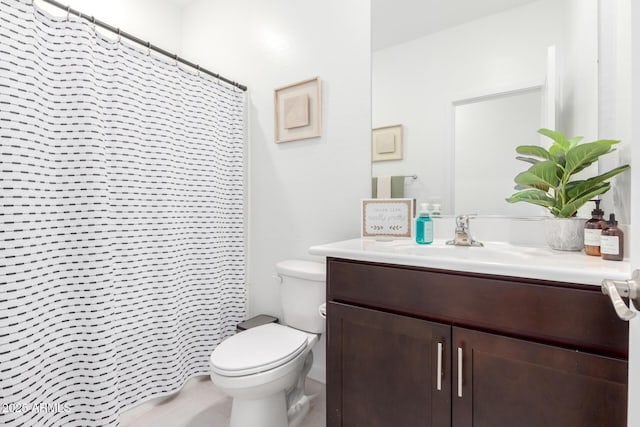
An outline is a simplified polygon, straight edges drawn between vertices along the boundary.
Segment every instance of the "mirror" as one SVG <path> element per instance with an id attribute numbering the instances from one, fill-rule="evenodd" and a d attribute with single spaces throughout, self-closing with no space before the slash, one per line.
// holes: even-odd
<path id="1" fill-rule="evenodd" d="M 515 150 L 518 141 L 530 140 L 531 129 L 538 129 L 542 121 L 542 91 L 539 86 L 527 90 L 503 93 L 477 99 L 467 100 L 454 104 L 453 130 L 453 146 L 454 150 L 453 181 L 456 185 L 452 189 L 453 205 L 457 212 L 473 212 L 481 215 L 502 214 L 516 217 L 543 214 L 539 207 L 524 203 L 510 204 L 505 202 L 504 195 L 513 193 L 513 177 L 523 170 L 523 164 L 509 157 Z M 478 197 L 478 188 L 492 190 L 484 192 Z M 480 158 L 482 169 L 478 168 Z M 478 144 L 479 140 L 487 143 Z"/>
<path id="2" fill-rule="evenodd" d="M 386 185 L 389 177 L 406 176 L 403 196 L 438 205 L 442 214 L 476 213 L 515 216 L 543 215 L 544 209 L 523 203 L 512 205 L 503 200 L 513 192 L 513 177 L 528 166 L 516 159 L 515 146 L 525 144 L 549 144 L 535 132 L 542 127 L 556 128 L 569 135 L 582 135 L 588 140 L 598 139 L 598 0 L 592 0 L 389 0 L 372 0 L 372 127 L 376 129 L 401 125 L 400 136 L 381 133 L 372 137 L 372 152 L 402 148 L 401 159 L 372 161 L 372 178 Z"/>

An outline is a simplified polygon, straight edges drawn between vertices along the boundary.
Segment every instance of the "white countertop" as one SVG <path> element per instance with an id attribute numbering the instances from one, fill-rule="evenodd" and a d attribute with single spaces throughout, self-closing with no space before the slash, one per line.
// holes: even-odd
<path id="1" fill-rule="evenodd" d="M 542 247 L 529 247 L 517 246 L 499 242 L 483 242 L 485 247 L 463 247 L 446 245 L 444 240 L 436 240 L 432 245 L 419 245 L 411 240 L 378 241 L 367 239 L 354 239 L 314 246 L 309 249 L 310 254 L 344 259 L 439 269 L 528 278 L 601 286 L 602 279 L 628 280 L 631 276 L 631 267 L 628 261 L 605 261 L 598 257 L 588 256 L 581 252 L 569 252 L 555 251 Z"/>

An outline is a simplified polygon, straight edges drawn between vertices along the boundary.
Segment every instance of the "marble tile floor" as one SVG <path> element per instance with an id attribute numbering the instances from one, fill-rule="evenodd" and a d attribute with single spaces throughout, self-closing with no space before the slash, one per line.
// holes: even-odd
<path id="1" fill-rule="evenodd" d="M 152 402 L 143 404 L 123 413 L 120 420 L 120 427 L 227 427 L 231 408 L 231 400 L 215 387 L 208 376 L 203 376 L 192 379 L 184 386 L 180 392 L 166 398 L 158 399 Z M 299 427 L 326 427 L 326 404 L 325 385 L 307 378 L 306 385 L 306 395 L 317 395 L 312 401 L 310 410 Z M 246 426 L 250 427 L 261 427 L 259 426 Z"/>

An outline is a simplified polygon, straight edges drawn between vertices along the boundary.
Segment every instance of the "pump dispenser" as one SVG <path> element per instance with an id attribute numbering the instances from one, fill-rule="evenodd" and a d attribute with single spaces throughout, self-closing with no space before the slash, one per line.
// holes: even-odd
<path id="1" fill-rule="evenodd" d="M 590 200 L 596 203 L 596 208 L 591 213 L 593 217 L 585 223 L 584 232 L 584 246 L 585 254 L 593 256 L 601 256 L 601 235 L 603 229 L 607 228 L 607 222 L 603 219 L 604 211 L 600 207 L 601 200 Z"/>
<path id="2" fill-rule="evenodd" d="M 419 215 L 416 220 L 416 243 L 421 244 L 431 244 L 433 241 L 433 222 L 430 217 L 427 203 L 420 203 L 420 211 Z"/>
<path id="3" fill-rule="evenodd" d="M 602 231 L 601 240 L 601 248 L 602 258 L 606 260 L 618 261 L 622 261 L 624 257 L 624 234 L 622 230 L 617 227 L 618 222 L 617 222 L 613 213 L 611 213 L 607 228 Z"/>

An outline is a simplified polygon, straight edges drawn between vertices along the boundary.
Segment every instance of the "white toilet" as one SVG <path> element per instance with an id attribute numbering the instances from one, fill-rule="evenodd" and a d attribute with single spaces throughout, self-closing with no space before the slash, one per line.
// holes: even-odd
<path id="1" fill-rule="evenodd" d="M 319 306 L 325 302 L 325 264 L 298 260 L 289 260 L 277 263 L 276 268 L 281 285 L 281 302 L 285 325 L 273 323 L 252 328 L 227 338 L 214 350 L 210 358 L 211 379 L 216 386 L 233 398 L 230 427 L 296 427 L 309 410 L 309 397 L 304 395 L 304 383 L 313 361 L 311 349 L 324 331 L 325 322 L 319 311 Z"/>

